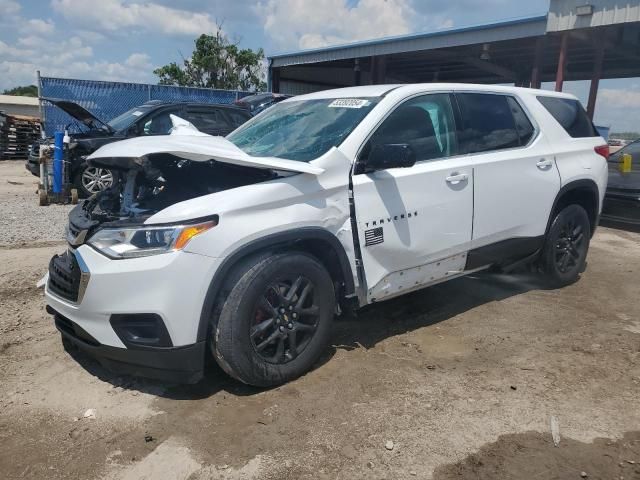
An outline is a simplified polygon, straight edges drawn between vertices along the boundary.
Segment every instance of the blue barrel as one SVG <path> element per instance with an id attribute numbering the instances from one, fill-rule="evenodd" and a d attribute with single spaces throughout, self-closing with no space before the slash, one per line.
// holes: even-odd
<path id="1" fill-rule="evenodd" d="M 57 131 L 54 134 L 54 146 L 53 169 L 53 193 L 58 194 L 62 192 L 63 174 L 63 155 L 64 157 L 63 143 L 64 133 Z"/>

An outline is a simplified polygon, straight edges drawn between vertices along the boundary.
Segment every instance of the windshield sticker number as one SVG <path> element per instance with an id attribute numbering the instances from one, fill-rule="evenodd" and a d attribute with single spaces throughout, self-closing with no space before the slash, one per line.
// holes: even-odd
<path id="1" fill-rule="evenodd" d="M 132 112 L 132 115 L 137 117 L 138 116 L 142 115 L 144 113 L 140 111 L 134 111 L 136 112 Z"/>
<path id="2" fill-rule="evenodd" d="M 335 100 L 328 105 L 329 108 L 361 108 L 370 105 L 370 101 L 362 99 L 346 98 L 341 98 Z"/>

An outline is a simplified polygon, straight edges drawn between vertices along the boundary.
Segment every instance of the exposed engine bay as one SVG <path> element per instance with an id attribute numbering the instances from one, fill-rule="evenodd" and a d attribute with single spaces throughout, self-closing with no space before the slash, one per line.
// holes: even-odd
<path id="1" fill-rule="evenodd" d="M 284 172 L 279 175 L 274 170 L 249 167 L 210 160 L 205 162 L 188 160 L 166 153 L 158 153 L 139 158 L 102 158 L 89 160 L 91 165 L 110 169 L 114 174 L 114 182 L 112 187 L 91 197 L 73 209 L 69 216 L 71 230 L 88 231 L 100 225 L 114 226 L 142 224 L 147 218 L 170 205 L 201 196 L 247 185 L 258 183 L 277 178 L 288 173 Z"/>

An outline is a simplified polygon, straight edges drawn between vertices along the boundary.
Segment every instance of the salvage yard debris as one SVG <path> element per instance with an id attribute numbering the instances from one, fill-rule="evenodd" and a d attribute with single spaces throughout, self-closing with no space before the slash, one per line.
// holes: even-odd
<path id="1" fill-rule="evenodd" d="M 0 160 L 15 159 L 26 159 L 28 155 L 30 146 L 39 138 L 40 132 L 40 124 L 38 119 L 34 117 L 15 115 L 10 115 L 0 112 Z"/>

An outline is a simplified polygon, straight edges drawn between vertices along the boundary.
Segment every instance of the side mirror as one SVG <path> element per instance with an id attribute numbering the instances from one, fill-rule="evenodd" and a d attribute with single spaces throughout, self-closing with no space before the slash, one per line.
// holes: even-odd
<path id="1" fill-rule="evenodd" d="M 416 161 L 416 156 L 411 146 L 407 144 L 386 144 L 382 145 L 377 145 L 372 148 L 366 161 L 366 166 L 367 170 L 382 170 L 390 168 L 403 168 L 412 167 Z"/>

